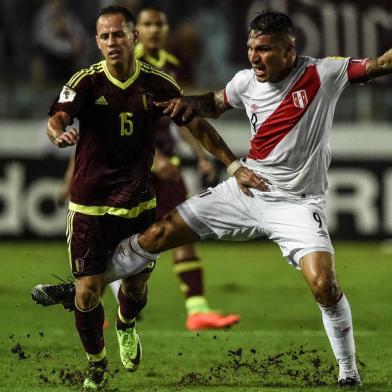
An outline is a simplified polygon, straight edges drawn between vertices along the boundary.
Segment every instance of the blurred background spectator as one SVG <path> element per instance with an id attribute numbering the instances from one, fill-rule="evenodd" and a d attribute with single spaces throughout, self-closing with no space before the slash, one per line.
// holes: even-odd
<path id="1" fill-rule="evenodd" d="M 298 28 L 297 48 L 315 57 L 335 55 L 366 57 L 378 55 L 390 45 L 392 28 L 392 10 L 389 0 L 376 0 L 370 4 L 365 0 L 346 2 L 343 6 L 336 0 L 324 4 L 316 0 L 278 0 L 244 0 L 240 2 L 219 0 L 204 0 L 198 1 L 184 0 L 179 3 L 173 0 L 155 0 L 154 4 L 165 10 L 169 17 L 172 28 L 172 37 L 167 48 L 176 55 L 184 66 L 181 73 L 186 85 L 195 90 L 222 88 L 237 70 L 247 66 L 247 53 L 245 45 L 247 24 L 249 20 L 257 11 L 271 7 L 289 13 Z M 45 111 L 56 90 L 52 86 L 67 80 L 75 71 L 99 59 L 93 40 L 87 38 L 95 34 L 95 18 L 100 7 L 113 3 L 123 5 L 136 14 L 140 8 L 153 2 L 145 0 L 45 0 L 1 0 L 0 5 L 0 82 L 3 87 L 0 92 L 0 118 L 38 118 L 46 115 Z M 392 99 L 391 78 L 383 78 L 370 89 L 352 89 L 344 94 L 336 114 L 336 121 L 387 121 L 392 119 Z M 9 95 L 11 85 L 13 93 Z"/>
<path id="2" fill-rule="evenodd" d="M 46 0 L 33 19 L 32 33 L 34 49 L 34 54 L 31 63 L 31 81 L 34 86 L 40 86 L 44 83 L 59 85 L 66 82 L 69 76 L 88 63 L 86 39 L 86 31 L 80 19 L 69 9 L 68 4 L 65 0 Z"/>

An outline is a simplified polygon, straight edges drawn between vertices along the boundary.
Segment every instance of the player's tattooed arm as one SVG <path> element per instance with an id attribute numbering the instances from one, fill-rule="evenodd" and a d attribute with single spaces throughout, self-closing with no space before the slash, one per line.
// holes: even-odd
<path id="1" fill-rule="evenodd" d="M 390 49 L 382 55 L 376 58 L 369 59 L 366 63 L 366 75 L 368 81 L 374 78 L 392 73 L 392 49 Z"/>
<path id="2" fill-rule="evenodd" d="M 213 118 L 217 118 L 223 113 L 228 110 L 232 108 L 231 105 L 226 102 L 224 96 L 224 90 L 221 90 L 202 95 L 191 97 L 195 99 L 195 109 L 196 113 L 202 117 Z"/>
<path id="3" fill-rule="evenodd" d="M 265 192 L 269 190 L 267 183 L 259 176 L 249 169 L 241 165 L 233 153 L 213 126 L 204 119 L 200 117 L 195 117 L 192 121 L 188 123 L 186 127 L 190 130 L 194 137 L 199 140 L 203 147 L 219 160 L 227 167 L 231 166 L 237 161 L 236 167 L 232 174 L 235 178 L 241 190 L 246 194 L 253 197 L 251 190 L 248 188 L 255 188 Z"/>
<path id="4" fill-rule="evenodd" d="M 159 107 L 164 108 L 163 113 L 170 116 L 172 118 L 174 118 L 181 113 L 183 122 L 185 121 L 193 114 L 208 118 L 217 118 L 224 112 L 232 108 L 231 105 L 226 102 L 224 98 L 224 90 L 212 92 L 195 96 L 184 96 L 161 102 L 156 102 L 155 105 Z"/>

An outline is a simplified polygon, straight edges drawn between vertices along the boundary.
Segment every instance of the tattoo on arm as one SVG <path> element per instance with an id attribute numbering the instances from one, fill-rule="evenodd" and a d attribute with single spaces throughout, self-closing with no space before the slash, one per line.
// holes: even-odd
<path id="1" fill-rule="evenodd" d="M 231 107 L 225 103 L 224 96 L 224 90 L 220 90 L 222 91 L 212 92 L 202 95 L 195 97 L 195 102 L 194 107 L 199 115 L 203 117 L 212 118 L 218 118 L 221 114 L 227 110 L 231 109 Z"/>
<path id="2" fill-rule="evenodd" d="M 222 90 L 214 92 L 214 101 L 216 109 L 221 113 L 222 113 L 229 108 L 226 105 L 224 97 L 224 90 Z"/>
<path id="3" fill-rule="evenodd" d="M 390 49 L 380 57 L 369 59 L 366 64 L 366 73 L 368 80 L 377 77 L 385 75 L 392 73 L 392 49 Z"/>

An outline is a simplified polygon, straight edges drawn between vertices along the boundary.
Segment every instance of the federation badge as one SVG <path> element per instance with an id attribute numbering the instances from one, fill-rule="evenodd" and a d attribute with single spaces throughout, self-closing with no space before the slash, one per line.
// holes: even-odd
<path id="1" fill-rule="evenodd" d="M 76 95 L 76 93 L 74 90 L 67 86 L 64 86 L 60 94 L 58 102 L 61 103 L 72 102 L 74 99 Z"/>
<path id="2" fill-rule="evenodd" d="M 294 105 L 295 106 L 301 109 L 302 109 L 307 106 L 308 100 L 307 95 L 305 90 L 300 90 L 298 91 L 292 93 L 292 94 Z"/>

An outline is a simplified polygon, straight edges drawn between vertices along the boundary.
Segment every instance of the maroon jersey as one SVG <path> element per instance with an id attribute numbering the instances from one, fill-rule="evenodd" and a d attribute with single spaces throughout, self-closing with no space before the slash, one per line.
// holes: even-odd
<path id="1" fill-rule="evenodd" d="M 138 44 L 135 50 L 136 58 L 153 66 L 163 71 L 176 79 L 177 77 L 177 72 L 179 68 L 179 60 L 173 55 L 162 49 L 158 53 L 158 58 L 155 58 L 144 53 L 142 44 Z M 156 135 L 157 148 L 165 155 L 170 157 L 175 155 L 175 142 L 170 131 L 170 125 L 171 121 L 169 117 L 162 117 L 157 123 Z"/>
<path id="2" fill-rule="evenodd" d="M 151 170 L 155 147 L 155 124 L 163 112 L 152 104 L 153 100 L 162 101 L 182 95 L 182 91 L 171 76 L 137 60 L 134 74 L 126 82 L 121 82 L 110 75 L 105 60 L 75 74 L 66 85 L 51 107 L 49 114 L 61 111 L 68 113 L 71 118 L 78 117 L 80 124 L 80 138 L 76 147 L 75 170 L 71 185 L 70 206 L 71 210 L 91 215 L 102 215 L 106 213 L 131 218 L 138 216 L 144 210 L 154 208 L 156 204 L 153 188 L 151 184 Z M 176 123 L 183 125 L 179 118 Z"/>

